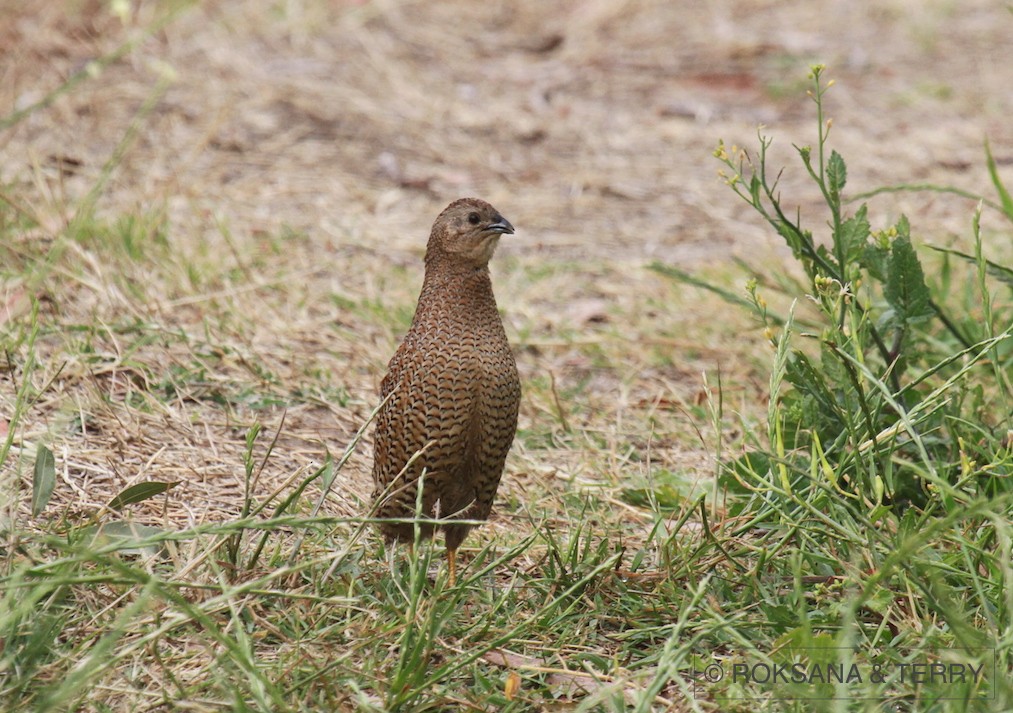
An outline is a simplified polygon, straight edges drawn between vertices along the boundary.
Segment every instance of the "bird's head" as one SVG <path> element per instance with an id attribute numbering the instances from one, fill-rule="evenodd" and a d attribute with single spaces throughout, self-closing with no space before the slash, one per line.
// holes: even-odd
<path id="1" fill-rule="evenodd" d="M 514 228 L 495 208 L 485 201 L 475 198 L 464 198 L 451 203 L 437 218 L 433 226 L 426 252 L 426 265 L 439 261 L 450 261 L 478 268 L 487 265 L 492 256 L 502 234 L 514 234 Z"/>

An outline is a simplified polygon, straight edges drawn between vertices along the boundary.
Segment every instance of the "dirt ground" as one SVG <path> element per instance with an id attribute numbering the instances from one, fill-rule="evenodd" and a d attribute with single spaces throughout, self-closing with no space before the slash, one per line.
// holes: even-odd
<path id="1" fill-rule="evenodd" d="M 3 182 L 32 181 L 33 167 L 73 160 L 77 178 L 59 185 L 70 194 L 91 183 L 164 70 L 176 77 L 102 199 L 109 206 L 146 206 L 167 200 L 181 225 L 201 208 L 228 217 L 234 231 L 276 230 L 280 224 L 326 236 L 353 229 L 369 244 L 416 252 L 433 215 L 452 198 L 470 194 L 486 195 L 521 229 L 511 250 L 641 261 L 651 257 L 687 262 L 750 247 L 762 231 L 717 182 L 710 150 L 717 140 L 754 147 L 756 126 L 765 124 L 787 162 L 789 144 L 813 141 L 812 111 L 802 92 L 807 64 L 823 61 L 838 84 L 829 99 L 836 146 L 848 161 L 852 187 L 930 180 L 985 191 L 981 140 L 989 136 L 1001 163 L 1013 163 L 1013 92 L 1008 58 L 1013 55 L 1013 16 L 1001 3 L 979 0 L 694 3 L 604 0 L 584 2 L 222 2 L 198 3 L 95 78 L 0 137 Z M 100 2 L 8 3 L 0 41 L 0 112 L 29 104 L 165 12 L 166 3 L 130 3 L 125 25 Z M 931 209 L 937 201 L 920 197 L 898 203 Z M 959 208 L 949 229 L 962 230 L 967 215 Z"/>
<path id="2" fill-rule="evenodd" d="M 836 84 L 828 98 L 833 144 L 848 161 L 850 191 L 888 184 L 934 182 L 989 194 L 981 144 L 987 136 L 1005 175 L 1013 162 L 1013 13 L 993 0 L 880 0 L 701 2 L 595 0 L 562 2 L 218 1 L 185 5 L 164 27 L 147 31 L 175 5 L 167 2 L 0 2 L 0 116 L 32 106 L 68 78 L 130 41 L 128 52 L 0 135 L 0 183 L 42 219 L 41 240 L 50 239 L 97 181 L 136 119 L 138 130 L 98 196 L 99 212 L 110 215 L 165 209 L 174 241 L 202 241 L 208 251 L 231 261 L 234 244 L 257 247 L 259 236 L 296 232 L 289 253 L 257 262 L 251 288 L 273 287 L 271 300 L 236 302 L 253 322 L 260 308 L 272 318 L 244 332 L 243 344 L 277 370 L 328 351 L 328 373 L 347 387 L 351 406 L 290 412 L 286 455 L 274 472 L 279 481 L 320 458 L 322 440 L 338 452 L 368 412 L 382 368 L 398 337 L 395 325 L 379 329 L 343 316 L 339 308 L 307 308 L 314 294 L 373 299 L 410 311 L 419 280 L 425 237 L 434 216 L 454 198 L 476 194 L 495 204 L 518 229 L 496 254 L 499 264 L 563 269 L 564 277 L 536 295 L 494 265 L 500 302 L 515 342 L 545 346 L 562 330 L 579 328 L 619 302 L 621 315 L 638 314 L 654 288 L 642 266 L 655 259 L 691 268 L 737 256 L 777 255 L 777 242 L 717 179 L 716 142 L 755 148 L 758 125 L 775 138 L 773 164 L 792 163 L 791 144 L 815 141 L 812 103 L 803 95 L 808 65 L 822 61 Z M 87 500 L 146 476 L 158 462 L 181 478 L 236 472 L 243 436 L 206 404 L 202 413 L 168 413 L 134 425 L 142 437 L 120 446 L 123 461 L 89 455 L 80 438 L 71 449 L 82 473 L 106 485 L 78 495 Z M 881 215 L 911 214 L 918 239 L 967 235 L 973 201 L 923 192 L 873 198 Z M 663 377 L 636 366 L 579 407 L 615 413 L 616 393 L 629 404 L 657 392 L 655 378 L 676 383 L 684 375 L 669 366 Z M 169 294 L 163 303 L 138 310 L 177 323 L 200 325 L 198 298 Z M 815 196 L 795 164 L 783 181 L 785 195 L 799 195 L 804 211 Z M 715 361 L 700 344 L 685 372 L 694 380 Z M 105 314 L 101 298 L 62 307 L 80 318 Z M 53 421 L 43 413 L 27 426 L 27 436 L 53 430 Z M 521 357 L 522 372 L 533 379 L 546 371 L 537 359 Z M 546 410 L 529 400 L 521 422 L 530 425 Z M 574 473 L 583 465 L 564 459 L 539 466 Z M 359 337 L 335 346 L 334 324 Z M 700 307 L 685 319 L 713 320 L 715 312 Z M 657 330 L 678 338 L 679 322 L 669 320 Z M 360 478 L 368 465 L 365 453 L 354 462 Z M 398 267 L 397 279 L 383 277 L 384 264 Z M 641 324 L 631 338 L 643 339 L 653 328 Z"/>

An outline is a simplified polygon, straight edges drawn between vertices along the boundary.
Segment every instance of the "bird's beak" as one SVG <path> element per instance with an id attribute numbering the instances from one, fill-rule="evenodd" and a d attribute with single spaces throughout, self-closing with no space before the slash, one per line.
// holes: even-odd
<path id="1" fill-rule="evenodd" d="M 494 222 L 484 228 L 484 232 L 489 232 L 503 234 L 512 234 L 515 232 L 511 223 L 501 216 L 497 215 L 496 218 L 496 222 Z"/>

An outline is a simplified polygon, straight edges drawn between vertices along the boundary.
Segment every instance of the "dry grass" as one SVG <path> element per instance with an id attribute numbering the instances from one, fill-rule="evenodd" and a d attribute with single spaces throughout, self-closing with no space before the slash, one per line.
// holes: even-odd
<path id="1" fill-rule="evenodd" d="M 947 48 L 972 34 L 983 54 L 1007 41 L 983 5 L 955 16 L 943 4 L 912 17 L 902 3 L 814 20 L 802 5 L 700 10 L 639 2 L 575 4 L 563 11 L 445 4 L 316 4 L 292 2 L 273 6 L 144 4 L 118 18 L 98 3 L 44 5 L 28 13 L 8 4 L 2 106 L 23 107 L 125 41 L 138 44 L 132 54 L 0 136 L 6 196 L 40 227 L 22 237 L 26 263 L 41 242 L 55 241 L 64 260 L 26 286 L 18 279 L 2 288 L 7 309 L 25 310 L 29 293 L 48 298 L 42 317 L 89 327 L 76 345 L 45 339 L 40 385 L 59 369 L 61 376 L 25 425 L 25 442 L 54 435 L 69 489 L 92 505 L 126 484 L 155 474 L 187 483 L 190 521 L 235 512 L 235 465 L 245 427 L 256 417 L 273 431 L 281 412 L 222 409 L 215 400 L 286 400 L 296 390 L 308 395 L 289 411 L 285 444 L 264 476 L 313 466 L 325 446 L 340 449 L 369 411 L 377 378 L 405 323 L 419 280 L 421 249 L 431 216 L 456 195 L 480 193 L 502 208 L 523 231 L 497 258 L 497 290 L 528 379 L 555 377 L 563 389 L 582 381 L 588 399 L 603 398 L 606 413 L 638 403 L 641 424 L 659 399 L 694 397 L 705 369 L 740 370 L 739 324 L 714 333 L 697 318 L 713 309 L 706 297 L 679 295 L 641 268 L 652 257 L 682 265 L 770 244 L 754 222 L 738 222 L 738 206 L 722 198 L 706 148 L 716 136 L 747 141 L 757 122 L 776 123 L 790 135 L 801 114 L 798 94 L 777 89 L 809 57 L 841 61 L 835 119 L 850 126 L 842 141 L 882 142 L 852 154 L 852 182 L 932 180 L 978 163 L 978 136 L 987 131 L 998 148 L 1008 139 L 1002 96 L 990 91 L 998 67 Z M 66 241 L 57 236 L 97 185 L 98 220 L 113 224 L 125 210 L 152 224 L 135 230 L 144 255 L 137 260 L 95 240 Z M 922 212 L 943 211 L 940 232 L 966 221 L 966 202 L 919 198 Z M 151 401 L 143 415 L 127 403 L 168 382 L 173 398 Z M 956 108 L 985 95 L 983 122 L 968 122 Z M 534 393 L 525 402 L 526 423 L 554 409 Z M 844 36 L 823 38 L 800 30 L 838 21 Z M 644 429 L 620 411 L 607 419 L 640 434 Z M 179 6 L 181 14 L 150 37 L 145 31 Z M 74 419 L 82 423 L 64 446 L 59 433 Z M 852 14 L 881 15 L 877 30 Z M 121 140 L 125 154 L 101 179 Z M 126 321 L 138 322 L 135 335 L 117 336 Z M 602 415 L 597 403 L 580 403 L 579 412 Z M 974 175 L 967 188 L 984 190 L 985 176 Z M 945 72 L 923 66 L 945 56 Z M 163 242 L 153 255 L 147 247 L 157 233 Z M 349 471 L 362 474 L 365 462 L 357 457 Z"/>
<path id="2" fill-rule="evenodd" d="M 708 150 L 717 140 L 749 142 L 758 123 L 777 124 L 785 136 L 805 135 L 804 97 L 783 83 L 813 58 L 830 62 L 843 86 L 834 120 L 851 127 L 840 148 L 853 154 L 852 185 L 931 180 L 979 166 L 980 137 L 987 132 L 1001 162 L 1011 160 L 1010 96 L 999 91 L 1011 37 L 992 4 L 862 3 L 819 13 L 808 3 L 750 3 L 702 8 L 690 3 L 572 2 L 557 6 L 418 2 L 126 3 L 123 15 L 96 1 L 21 4 L 0 1 L 0 115 L 30 106 L 95 60 L 131 43 L 124 56 L 0 134 L 0 230 L 1 440 L 26 394 L 2 480 L 14 492 L 6 521 L 49 533 L 86 521 L 127 486 L 149 480 L 179 483 L 165 495 L 130 507 L 129 519 L 170 530 L 212 528 L 172 553 L 172 565 L 198 603 L 226 579 L 206 548 L 229 537 L 244 506 L 248 462 L 256 463 L 255 503 L 286 493 L 344 450 L 374 408 L 377 381 L 405 328 L 420 284 L 423 242 L 433 216 L 455 197 L 476 193 L 496 204 L 519 229 L 496 257 L 493 279 L 526 387 L 518 436 L 494 521 L 468 541 L 477 560 L 522 542 L 534 526 L 567 532 L 591 494 L 596 503 L 592 534 L 617 533 L 633 552 L 651 539 L 656 513 L 630 504 L 626 491 L 665 470 L 698 487 L 709 487 L 716 441 L 707 407 L 720 370 L 727 413 L 763 414 L 767 344 L 743 317 L 724 313 L 710 296 L 679 287 L 645 268 L 651 259 L 703 269 L 727 281 L 727 257 L 776 258 L 774 243 L 722 191 Z M 340 625 L 329 621 L 305 567 L 327 570 L 336 550 L 350 598 L 340 617 L 370 605 L 344 576 L 375 580 L 385 568 L 371 536 L 350 540 L 368 492 L 369 438 L 342 467 L 321 513 L 333 529 L 307 544 L 303 569 L 246 574 L 322 625 L 315 646 L 274 630 L 277 598 L 257 598 L 232 586 L 206 612 L 244 610 L 257 633 L 256 655 L 313 672 L 346 660 L 329 649 Z M 200 711 L 227 706 L 214 684 L 219 650 L 202 637 L 159 639 L 161 660 L 152 662 L 145 632 L 160 624 L 155 612 L 127 635 L 122 668 L 91 694 L 111 709 L 164 706 L 168 689 L 208 693 L 187 703 Z M 33 519 L 27 494 L 38 443 L 55 451 L 59 483 L 46 511 Z M 966 224 L 966 200 L 901 196 L 896 209 L 921 212 L 944 235 Z M 70 634 L 90 640 L 129 595 L 117 584 L 76 593 L 102 623 Z M 549 547 L 542 542 L 512 557 L 513 571 L 543 568 Z M 39 308 L 33 354 L 26 353 L 33 302 Z M 981 171 L 962 175 L 969 190 L 986 190 Z M 320 494 L 314 485 L 298 506 L 304 515 Z M 257 424 L 264 428 L 251 448 L 246 437 Z"/>

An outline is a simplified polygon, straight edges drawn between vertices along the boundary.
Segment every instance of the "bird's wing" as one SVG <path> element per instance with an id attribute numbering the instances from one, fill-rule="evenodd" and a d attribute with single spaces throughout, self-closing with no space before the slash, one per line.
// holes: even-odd
<path id="1" fill-rule="evenodd" d="M 447 500 L 457 501 L 458 477 L 466 461 L 471 441 L 470 426 L 474 419 L 477 385 L 480 377 L 475 361 L 451 350 L 405 343 L 391 361 L 389 372 L 381 384 L 381 396 L 388 399 L 378 415 L 375 434 L 373 479 L 378 498 L 385 490 L 399 510 L 411 512 L 415 506 L 416 490 L 414 485 L 424 468 L 427 474 L 424 504 L 428 512 L 438 499 L 444 502 L 442 515 L 446 515 Z M 405 469 L 410 460 L 421 452 L 413 464 Z"/>
<path id="2" fill-rule="evenodd" d="M 475 484 L 474 491 L 475 507 L 470 516 L 476 519 L 484 519 L 488 517 L 503 473 L 505 462 L 516 432 L 520 395 L 520 384 L 512 357 L 508 354 L 498 361 L 493 371 L 495 377 L 484 380 L 484 389 L 476 401 L 477 406 L 475 419 L 477 433 L 470 452 L 468 469 Z"/>

